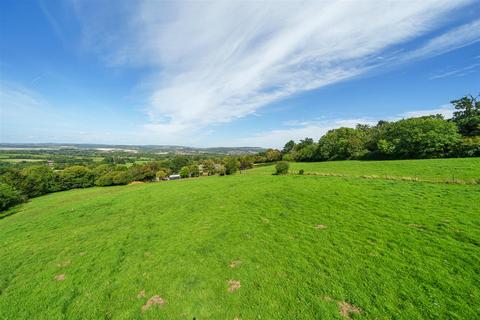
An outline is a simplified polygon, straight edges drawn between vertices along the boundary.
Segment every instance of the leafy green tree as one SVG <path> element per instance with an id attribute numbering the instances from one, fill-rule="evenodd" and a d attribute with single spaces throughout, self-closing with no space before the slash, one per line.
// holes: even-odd
<path id="1" fill-rule="evenodd" d="M 100 186 L 109 186 L 114 185 L 113 178 L 114 173 L 112 172 L 108 172 L 98 177 L 95 181 L 95 185 Z"/>
<path id="2" fill-rule="evenodd" d="M 240 170 L 244 170 L 248 169 L 253 168 L 254 163 L 254 159 L 251 156 L 247 155 L 239 158 L 239 168 Z"/>
<path id="3" fill-rule="evenodd" d="M 342 128 L 334 129 L 327 132 L 319 141 L 318 146 L 319 157 L 324 160 L 334 160 L 355 159 L 359 159 L 368 153 L 365 143 L 366 141 L 366 129 L 355 129 L 343 127 Z"/>
<path id="4" fill-rule="evenodd" d="M 200 174 L 199 168 L 197 164 L 193 164 L 189 166 L 189 170 L 191 178 L 192 177 L 198 177 Z"/>
<path id="5" fill-rule="evenodd" d="M 276 169 L 276 174 L 279 175 L 284 175 L 288 173 L 289 167 L 289 163 L 285 161 L 281 161 L 277 163 L 275 167 Z"/>
<path id="6" fill-rule="evenodd" d="M 64 169 L 61 173 L 62 182 L 65 189 L 82 188 L 90 187 L 94 185 L 95 180 L 95 176 L 93 171 L 84 166 L 72 166 Z"/>
<path id="7" fill-rule="evenodd" d="M 190 177 L 190 168 L 189 166 L 185 166 L 180 169 L 179 174 L 182 178 L 186 178 Z"/>
<path id="8" fill-rule="evenodd" d="M 318 148 L 317 144 L 313 143 L 309 144 L 305 144 L 300 147 L 296 146 L 296 150 L 292 152 L 292 155 L 296 161 L 303 161 L 307 162 L 312 161 L 317 161 L 319 160 L 318 153 Z"/>
<path id="9" fill-rule="evenodd" d="M 295 142 L 292 140 L 291 140 L 287 142 L 284 147 L 282 151 L 283 154 L 286 154 L 290 152 L 294 149 L 295 145 Z"/>
<path id="10" fill-rule="evenodd" d="M 184 156 L 175 156 L 168 164 L 170 169 L 175 173 L 179 172 L 180 169 L 185 166 L 188 166 L 191 162 L 189 158 Z"/>
<path id="11" fill-rule="evenodd" d="M 113 183 L 116 185 L 125 185 L 131 182 L 132 182 L 131 178 L 128 173 L 129 172 L 123 171 L 116 171 L 112 173 L 112 175 Z"/>
<path id="12" fill-rule="evenodd" d="M 157 170 L 156 177 L 157 179 L 161 181 L 162 180 L 166 178 L 167 177 L 167 173 L 163 170 L 159 170 L 158 172 Z"/>
<path id="13" fill-rule="evenodd" d="M 115 168 L 116 167 L 110 164 L 100 164 L 93 169 L 93 171 L 96 177 L 100 177 L 100 176 L 104 175 L 109 172 L 114 171 Z"/>
<path id="14" fill-rule="evenodd" d="M 11 186 L 5 183 L 0 183 L 0 211 L 6 210 L 7 209 L 26 200 L 26 197 L 19 191 L 15 189 Z"/>
<path id="15" fill-rule="evenodd" d="M 32 166 L 26 168 L 22 170 L 21 174 L 23 177 L 19 184 L 19 189 L 26 195 L 30 198 L 39 196 L 51 192 L 58 191 L 62 188 L 59 184 L 59 180 L 56 176 L 55 172 L 50 168 L 46 166 Z"/>
<path id="16" fill-rule="evenodd" d="M 479 98 L 471 95 L 469 96 L 465 96 L 459 99 L 451 101 L 457 111 L 455 111 L 452 119 L 457 125 L 461 134 L 465 136 L 476 136 L 480 135 L 480 100 L 476 100 Z"/>
<path id="17" fill-rule="evenodd" d="M 275 149 L 269 149 L 265 152 L 265 156 L 267 160 L 267 162 L 272 162 L 281 160 L 282 155 L 281 152 Z"/>
<path id="18" fill-rule="evenodd" d="M 390 123 L 386 125 L 378 142 L 378 150 L 380 154 L 384 154 L 392 158 L 428 158 L 443 157 L 451 155 L 455 147 L 460 141 L 460 135 L 455 124 L 445 120 L 440 116 L 428 116 L 424 117 L 405 119 Z"/>
<path id="19" fill-rule="evenodd" d="M 203 172 L 209 174 L 207 175 L 211 175 L 215 174 L 216 170 L 215 169 L 215 164 L 213 160 L 209 159 L 203 161 L 202 166 L 202 170 Z"/>

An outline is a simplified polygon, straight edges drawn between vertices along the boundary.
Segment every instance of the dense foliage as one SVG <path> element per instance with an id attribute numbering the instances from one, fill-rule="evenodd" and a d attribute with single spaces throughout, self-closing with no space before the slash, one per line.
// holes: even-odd
<path id="1" fill-rule="evenodd" d="M 291 140 L 286 143 L 282 151 L 283 160 L 304 162 L 313 161 L 344 160 L 351 159 L 405 159 L 426 158 L 465 157 L 480 156 L 480 104 L 474 96 L 468 96 L 452 102 L 456 110 L 452 119 L 445 119 L 440 115 L 425 116 L 394 121 L 379 121 L 375 126 L 359 125 L 355 128 L 341 128 L 330 130 L 316 142 L 310 138 L 306 138 L 297 143 Z"/>
<path id="2" fill-rule="evenodd" d="M 135 181 L 148 182 L 166 180 L 172 174 L 179 174 L 182 178 L 197 177 L 201 175 L 229 175 L 241 170 L 252 168 L 254 163 L 266 159 L 263 155 L 253 156 L 247 156 L 198 159 L 198 157 L 180 156 L 175 156 L 164 160 L 150 161 L 144 163 L 124 164 L 116 157 L 108 156 L 96 164 L 89 161 L 83 165 L 77 164 L 67 166 L 59 170 L 55 166 L 37 162 L 33 165 L 26 166 L 22 165 L 5 167 L 0 168 L 0 210 L 4 210 L 27 199 L 53 192 L 78 188 L 86 188 L 94 186 L 102 186 L 125 185 Z M 269 157 L 273 158 L 280 151 L 272 150 L 267 150 Z"/>

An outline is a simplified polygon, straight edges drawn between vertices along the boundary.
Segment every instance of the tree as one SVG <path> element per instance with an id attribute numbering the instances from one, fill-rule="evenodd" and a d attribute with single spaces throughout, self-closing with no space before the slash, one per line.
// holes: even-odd
<path id="1" fill-rule="evenodd" d="M 209 159 L 204 161 L 203 160 L 202 169 L 203 173 L 208 173 L 206 174 L 211 175 L 215 174 L 215 164 L 213 160 Z"/>
<path id="2" fill-rule="evenodd" d="M 465 96 L 459 99 L 451 101 L 457 111 L 454 114 L 452 119 L 457 125 L 461 134 L 465 136 L 475 136 L 480 135 L 480 100 L 477 100 L 478 97 L 471 96 Z"/>
<path id="3" fill-rule="evenodd" d="M 227 157 L 224 161 L 225 170 L 225 174 L 228 175 L 234 174 L 239 168 L 239 162 L 236 158 L 232 157 Z"/>
<path id="4" fill-rule="evenodd" d="M 313 161 L 317 161 L 319 160 L 318 155 L 318 148 L 317 144 L 313 143 L 311 144 L 306 144 L 302 146 L 304 147 L 298 148 L 298 144 L 296 148 L 295 147 L 296 150 L 292 152 L 292 155 L 296 161 L 307 161 L 305 162 Z"/>
<path id="5" fill-rule="evenodd" d="M 275 167 L 276 169 L 276 174 L 279 175 L 284 175 L 288 173 L 289 167 L 289 163 L 285 161 L 281 161 L 277 163 Z"/>
<path id="6" fill-rule="evenodd" d="M 197 164 L 193 164 L 189 166 L 190 176 L 191 177 L 198 177 L 200 174 L 199 168 Z"/>
<path id="7" fill-rule="evenodd" d="M 343 127 L 342 128 L 334 129 L 329 131 L 319 140 L 318 149 L 320 159 L 325 160 L 334 160 L 359 159 L 369 152 L 365 147 L 366 135 L 366 128 L 362 127 L 359 129 L 355 129 Z"/>
<path id="8" fill-rule="evenodd" d="M 159 170 L 156 174 L 156 177 L 158 180 L 162 180 L 166 178 L 167 177 L 167 173 L 163 170 Z"/>
<path id="9" fill-rule="evenodd" d="M 115 168 L 116 167 L 110 164 L 102 164 L 97 166 L 93 169 L 95 176 L 99 177 L 105 174 L 114 170 Z"/>
<path id="10" fill-rule="evenodd" d="M 253 168 L 254 160 L 251 156 L 246 155 L 239 158 L 239 168 L 240 170 L 244 170 L 248 169 Z"/>
<path id="11" fill-rule="evenodd" d="M 415 118 L 405 119 L 389 123 L 383 128 L 377 144 L 378 152 L 392 158 L 429 158 L 444 157 L 452 154 L 455 147 L 459 142 L 461 137 L 455 124 L 445 120 L 440 116 L 427 116 Z"/>
<path id="12" fill-rule="evenodd" d="M 267 162 L 272 162 L 281 160 L 282 154 L 281 156 L 281 152 L 275 149 L 268 149 L 265 153 L 266 159 L 267 157 Z"/>
<path id="13" fill-rule="evenodd" d="M 62 183 L 65 189 L 82 188 L 90 187 L 94 185 L 95 180 L 95 176 L 93 171 L 83 166 L 71 166 L 64 169 L 61 173 Z"/>
<path id="14" fill-rule="evenodd" d="M 168 164 L 170 169 L 175 173 L 179 172 L 180 169 L 185 166 L 189 165 L 191 161 L 190 160 L 188 157 L 182 156 L 175 156 Z"/>
<path id="15" fill-rule="evenodd" d="M 294 149 L 295 145 L 295 142 L 292 140 L 291 140 L 287 142 L 284 147 L 282 151 L 283 154 L 286 154 L 290 152 Z"/>
<path id="16" fill-rule="evenodd" d="M 11 186 L 5 183 L 0 183 L 0 211 L 6 210 L 7 209 L 26 200 L 26 197 L 19 191 L 15 189 Z"/>
<path id="17" fill-rule="evenodd" d="M 59 180 L 56 176 L 55 172 L 50 168 L 46 166 L 31 166 L 33 167 L 28 167 L 22 170 L 21 174 L 23 177 L 18 186 L 21 191 L 30 198 L 35 197 L 51 192 L 60 190 Z"/>
<path id="18" fill-rule="evenodd" d="M 179 173 L 182 178 L 186 178 L 190 177 L 190 168 L 189 166 L 185 166 L 180 169 Z"/>
<path id="19" fill-rule="evenodd" d="M 95 180 L 95 185 L 100 186 L 109 186 L 114 185 L 113 178 L 113 172 L 109 172 L 99 177 Z"/>

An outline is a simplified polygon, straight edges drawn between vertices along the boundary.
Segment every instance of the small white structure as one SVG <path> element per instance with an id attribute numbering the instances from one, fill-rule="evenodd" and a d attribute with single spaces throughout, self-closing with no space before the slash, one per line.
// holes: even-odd
<path id="1" fill-rule="evenodd" d="M 169 178 L 168 176 L 169 180 L 176 180 L 181 178 L 181 176 L 177 174 L 172 174 L 174 175 L 170 175 Z"/>

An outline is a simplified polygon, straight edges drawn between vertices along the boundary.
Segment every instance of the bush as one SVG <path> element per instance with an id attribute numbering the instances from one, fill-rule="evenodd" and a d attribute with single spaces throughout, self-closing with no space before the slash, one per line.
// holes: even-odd
<path id="1" fill-rule="evenodd" d="M 66 189 L 81 188 L 85 188 L 93 186 L 95 181 L 95 176 L 92 170 L 88 169 L 87 167 L 81 166 L 72 166 L 64 169 L 61 173 L 64 188 Z"/>
<path id="2" fill-rule="evenodd" d="M 26 200 L 26 197 L 22 195 L 22 193 L 9 185 L 4 183 L 0 183 L 0 211 L 6 210 L 7 209 Z"/>
<path id="3" fill-rule="evenodd" d="M 185 166 L 181 168 L 179 174 L 182 178 L 186 178 L 190 177 L 190 168 L 189 166 Z"/>
<path id="4" fill-rule="evenodd" d="M 276 169 L 276 174 L 279 175 L 284 175 L 288 173 L 289 167 L 289 163 L 284 161 L 280 161 L 282 162 L 278 162 L 275 167 Z"/>
<path id="5" fill-rule="evenodd" d="M 236 158 L 230 157 L 225 160 L 225 174 L 228 175 L 234 174 L 239 168 L 240 163 L 239 162 Z"/>
<path id="6" fill-rule="evenodd" d="M 304 169 L 300 169 L 298 173 L 301 175 L 305 174 L 304 173 Z"/>
<path id="7" fill-rule="evenodd" d="M 159 170 L 156 174 L 156 176 L 159 181 L 165 179 L 167 177 L 167 173 L 163 170 Z"/>
<path id="8" fill-rule="evenodd" d="M 26 195 L 30 198 L 39 196 L 47 193 L 61 190 L 59 183 L 58 178 L 55 173 L 51 168 L 44 166 L 33 166 L 25 168 L 21 172 L 22 178 L 19 183 L 19 188 Z"/>

